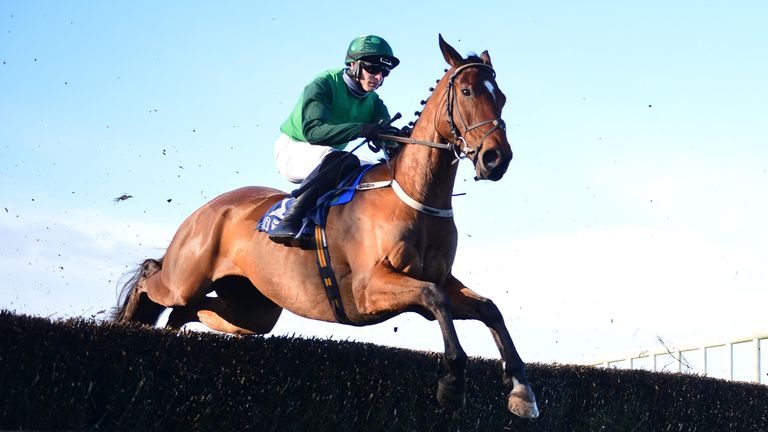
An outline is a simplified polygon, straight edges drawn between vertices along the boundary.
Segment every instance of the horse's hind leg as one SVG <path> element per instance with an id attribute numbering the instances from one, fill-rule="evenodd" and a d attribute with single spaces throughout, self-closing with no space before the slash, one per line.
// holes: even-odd
<path id="1" fill-rule="evenodd" d="M 146 280 L 155 275 L 162 269 L 162 260 L 146 259 L 131 279 L 123 287 L 122 294 L 125 298 L 124 303 L 113 311 L 113 320 L 120 322 L 137 322 L 149 325 L 154 325 L 165 308 L 165 307 L 154 302 L 148 297 L 145 288 Z"/>
<path id="2" fill-rule="evenodd" d="M 503 316 L 496 305 L 490 300 L 475 293 L 451 275 L 445 285 L 454 311 L 454 319 L 475 319 L 481 321 L 488 327 L 499 350 L 503 361 L 503 380 L 506 388 L 511 389 L 508 399 L 508 409 L 513 413 L 521 417 L 531 418 L 538 417 L 539 413 L 534 394 L 527 380 L 525 365 L 518 353 L 504 322 Z"/>
<path id="3" fill-rule="evenodd" d="M 250 330 L 231 323 L 235 320 L 231 318 L 232 313 L 229 309 L 228 305 L 220 298 L 206 297 L 199 302 L 193 305 L 173 307 L 167 323 L 166 327 L 175 329 L 179 329 L 188 323 L 199 322 L 211 329 L 217 331 L 234 334 L 253 334 L 254 332 Z"/>
<path id="4" fill-rule="evenodd" d="M 245 277 L 231 276 L 215 281 L 212 287 L 219 297 L 204 297 L 201 301 L 194 304 L 182 307 L 174 307 L 167 324 L 170 328 L 179 328 L 188 322 L 200 322 L 212 329 L 223 332 L 237 334 L 262 334 L 269 333 L 276 323 L 281 313 L 282 309 L 262 294 Z"/>

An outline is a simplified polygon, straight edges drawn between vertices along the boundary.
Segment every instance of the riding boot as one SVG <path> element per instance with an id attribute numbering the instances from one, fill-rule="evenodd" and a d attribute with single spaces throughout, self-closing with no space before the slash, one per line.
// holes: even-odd
<path id="1" fill-rule="evenodd" d="M 359 160 L 354 154 L 338 151 L 334 151 L 326 156 L 321 163 L 309 177 L 311 183 L 307 186 L 300 188 L 297 196 L 291 207 L 286 213 L 278 226 L 269 235 L 270 240 L 288 246 L 300 246 L 309 244 L 311 239 L 307 237 L 300 237 L 304 217 L 317 203 L 318 198 L 335 187 L 340 181 L 360 165 Z"/>
<path id="2" fill-rule="evenodd" d="M 302 239 L 299 237 L 303 223 L 304 217 L 307 213 L 316 203 L 319 196 L 319 188 L 314 185 L 296 197 L 290 209 L 284 215 L 282 220 L 279 224 L 269 235 L 270 240 L 288 246 L 300 246 Z"/>

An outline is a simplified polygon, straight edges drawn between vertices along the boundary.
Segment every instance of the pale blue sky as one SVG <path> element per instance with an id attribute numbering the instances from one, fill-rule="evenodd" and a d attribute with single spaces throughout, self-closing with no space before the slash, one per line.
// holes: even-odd
<path id="1" fill-rule="evenodd" d="M 63 2 L 0 1 L 0 273 L 0 307 L 46 316 L 90 316 L 114 304 L 116 279 L 147 256 L 160 256 L 181 220 L 219 193 L 248 184 L 292 188 L 275 173 L 271 145 L 304 84 L 321 70 L 341 66 L 347 44 L 355 36 L 372 32 L 387 39 L 402 62 L 379 92 L 392 112 L 402 112 L 407 123 L 445 66 L 437 45 L 438 32 L 461 53 L 489 51 L 508 102 L 504 114 L 515 157 L 505 178 L 497 183 L 473 183 L 471 166 L 465 161 L 457 180 L 455 207 L 461 239 L 455 274 L 500 304 L 524 359 L 538 361 L 579 361 L 651 347 L 657 335 L 676 344 L 768 330 L 763 316 L 768 305 L 768 198 L 768 55 L 768 3 L 760 1 L 615 2 L 611 1 L 386 2 L 370 12 L 346 2 Z M 438 326 L 410 315 L 368 330 L 317 324 L 287 316 L 277 332 L 330 335 L 440 351 Z M 469 355 L 494 355 L 494 345 L 480 325 L 460 326 Z M 134 198 L 115 204 L 112 199 L 125 192 Z"/>

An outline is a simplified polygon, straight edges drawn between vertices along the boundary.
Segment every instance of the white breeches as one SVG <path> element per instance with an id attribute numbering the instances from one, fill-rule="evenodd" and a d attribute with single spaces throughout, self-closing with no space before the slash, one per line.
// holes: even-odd
<path id="1" fill-rule="evenodd" d="M 275 142 L 274 147 L 274 156 L 278 171 L 282 177 L 293 183 L 301 183 L 322 161 L 325 156 L 334 151 L 341 151 L 329 146 L 315 145 L 300 141 L 296 141 L 282 132 Z M 374 164 L 375 162 L 359 158 L 361 165 Z"/>
<path id="2" fill-rule="evenodd" d="M 306 142 L 296 141 L 282 132 L 275 142 L 274 147 L 274 156 L 278 171 L 282 177 L 293 183 L 301 183 L 321 162 L 326 155 L 336 150 L 330 146 L 312 145 Z"/>

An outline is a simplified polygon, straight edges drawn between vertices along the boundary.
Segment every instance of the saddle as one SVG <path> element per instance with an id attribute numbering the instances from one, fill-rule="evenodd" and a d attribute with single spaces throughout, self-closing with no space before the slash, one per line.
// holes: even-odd
<path id="1" fill-rule="evenodd" d="M 344 179 L 332 190 L 320 196 L 316 204 L 304 217 L 300 237 L 303 241 L 298 244 L 300 248 L 306 250 L 315 250 L 315 226 L 325 228 L 328 213 L 331 207 L 348 203 L 353 199 L 357 187 L 360 183 L 364 174 L 376 165 L 363 165 Z M 279 225 L 285 214 L 292 206 L 296 198 L 290 195 L 269 208 L 259 221 L 256 230 L 269 234 Z"/>

